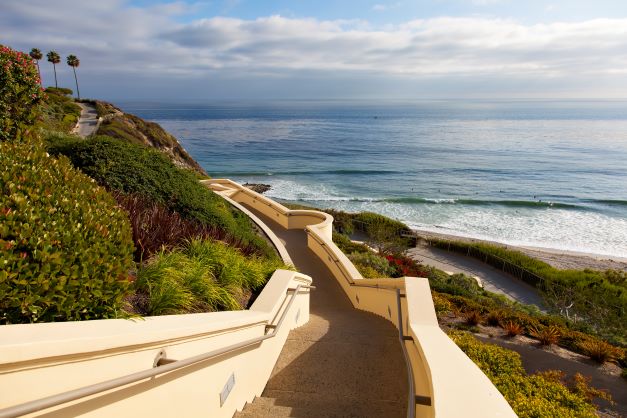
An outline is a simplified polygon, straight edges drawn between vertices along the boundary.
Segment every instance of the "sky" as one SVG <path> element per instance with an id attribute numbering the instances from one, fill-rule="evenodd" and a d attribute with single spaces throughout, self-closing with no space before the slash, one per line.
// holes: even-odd
<path id="1" fill-rule="evenodd" d="M 440 98 L 627 98 L 627 1 L 617 0 L 391 0 L 332 0 L 219 0 L 197 1 L 100 0 L 0 0 L 0 43 L 26 52 L 35 46 L 43 51 L 56 50 L 64 59 L 57 69 L 60 86 L 73 87 L 74 79 L 64 57 L 75 53 L 82 62 L 77 70 L 82 96 L 110 100 L 192 101 L 289 99 L 310 100 L 412 100 Z M 55 85 L 51 63 L 40 62 L 44 85 Z"/>

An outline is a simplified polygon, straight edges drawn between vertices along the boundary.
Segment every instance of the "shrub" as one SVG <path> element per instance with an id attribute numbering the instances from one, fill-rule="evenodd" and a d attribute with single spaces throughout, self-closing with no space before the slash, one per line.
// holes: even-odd
<path id="1" fill-rule="evenodd" d="M 450 313 L 453 309 L 452 304 L 443 296 L 436 292 L 432 292 L 432 297 L 436 314 L 439 317 L 445 314 Z"/>
<path id="2" fill-rule="evenodd" d="M 482 320 L 483 319 L 480 312 L 476 311 L 469 311 L 464 314 L 465 323 L 469 325 L 474 326 L 479 325 Z"/>
<path id="3" fill-rule="evenodd" d="M 575 373 L 569 386 L 571 391 L 585 398 L 590 402 L 596 399 L 602 399 L 614 404 L 613 400 L 611 396 L 608 391 L 595 388 L 590 385 L 591 377 L 584 376 L 579 373 Z"/>
<path id="4" fill-rule="evenodd" d="M 612 361 L 616 360 L 622 356 L 622 350 L 619 349 L 601 340 L 593 340 L 589 341 L 585 341 L 580 343 L 580 349 L 593 360 L 594 360 L 602 364 L 606 362 Z"/>
<path id="5" fill-rule="evenodd" d="M 334 220 L 333 225 L 334 230 L 340 234 L 351 235 L 354 231 L 353 219 L 354 215 L 343 211 L 333 210 L 328 209 L 324 211 L 333 216 Z"/>
<path id="6" fill-rule="evenodd" d="M 352 242 L 348 236 L 339 233 L 333 232 L 332 238 L 337 247 L 344 253 L 348 255 L 354 253 L 366 253 L 371 251 L 366 245 Z"/>
<path id="7" fill-rule="evenodd" d="M 263 286 L 277 268 L 291 269 L 276 260 L 268 260 L 255 257 L 246 257 L 237 250 L 220 242 L 204 241 L 195 239 L 176 250 L 170 252 L 162 251 L 158 253 L 144 266 L 139 270 L 135 284 L 137 292 L 146 294 L 148 299 L 143 306 L 136 306 L 136 312 L 151 315 L 178 314 L 192 312 L 241 309 L 243 304 L 243 290 L 257 290 Z"/>
<path id="8" fill-rule="evenodd" d="M 394 276 L 399 277 L 405 276 L 406 277 L 428 277 L 429 275 L 428 270 L 411 258 L 400 254 L 393 255 L 386 255 L 385 257 L 394 268 L 395 269 Z"/>
<path id="9" fill-rule="evenodd" d="M 505 331 L 507 336 L 512 337 L 522 334 L 524 330 L 522 326 L 518 323 L 510 320 L 511 321 L 506 321 L 501 325 L 502 327 Z"/>
<path id="10" fill-rule="evenodd" d="M 501 323 L 503 316 L 503 312 L 499 310 L 495 310 L 488 313 L 486 317 L 486 323 L 491 326 L 499 326 Z"/>
<path id="11" fill-rule="evenodd" d="M 219 240 L 239 249 L 246 255 L 251 255 L 256 252 L 256 248 L 245 244 L 229 235 L 222 229 L 193 220 L 185 219 L 175 212 L 140 195 L 131 195 L 115 192 L 114 197 L 120 206 L 127 211 L 132 229 L 135 248 L 135 260 L 140 261 L 146 259 L 164 248 L 170 249 L 187 241 L 194 238 Z"/>
<path id="12" fill-rule="evenodd" d="M 371 251 L 358 253 L 351 253 L 348 257 L 355 265 L 359 270 L 361 266 L 375 272 L 376 276 L 380 278 L 389 277 L 394 272 L 394 268 L 390 266 L 389 262 L 385 258 L 378 255 Z"/>
<path id="13" fill-rule="evenodd" d="M 549 345 L 556 344 L 559 340 L 561 332 L 559 328 L 555 326 L 550 326 L 542 328 L 535 327 L 530 329 L 530 335 L 539 340 L 541 345 Z"/>
<path id="14" fill-rule="evenodd" d="M 23 132 L 34 123 L 38 114 L 37 109 L 38 105 L 44 96 L 39 84 L 39 76 L 36 68 L 29 55 L 4 46 L 0 45 L 0 141 L 21 139 Z"/>
<path id="15" fill-rule="evenodd" d="M 55 131 L 67 133 L 71 131 L 76 124 L 81 113 L 81 107 L 71 98 L 72 90 L 52 87 L 48 87 L 45 91 L 46 95 L 41 104 L 40 108 L 42 115 L 42 126 L 49 131 Z"/>
<path id="16" fill-rule="evenodd" d="M 567 311 L 584 321 L 600 335 L 623 344 L 627 343 L 625 339 L 627 322 L 627 275 L 616 271 L 572 270 L 561 270 L 519 252 L 496 245 L 442 240 L 430 240 L 431 245 L 449 250 L 463 253 L 477 258 L 500 269 L 507 267 L 508 271 L 540 289 L 545 297 L 545 302 L 556 312 Z"/>
<path id="17" fill-rule="evenodd" d="M 65 158 L 57 159 L 48 156 L 39 141 L 28 143 L 0 142 L 0 269 L 0 321 L 7 323 L 92 319 L 118 316 L 129 287 L 127 275 L 132 265 L 133 248 L 128 220 L 109 195 L 86 176 L 73 168 Z"/>
<path id="18" fill-rule="evenodd" d="M 387 227 L 389 231 L 395 232 L 396 236 L 400 236 L 403 233 L 409 233 L 412 231 L 408 226 L 401 222 L 379 214 L 371 212 L 361 212 L 353 215 L 353 222 L 356 228 L 357 229 L 364 232 L 369 235 L 372 231 L 373 226 L 382 225 Z"/>
<path id="19" fill-rule="evenodd" d="M 503 395 L 520 418 L 545 417 L 596 417 L 595 408 L 591 403 L 589 397 L 592 391 L 582 394 L 580 389 L 575 388 L 570 389 L 556 377 L 562 374 L 552 372 L 527 375 L 523 369 L 519 354 L 492 344 L 482 343 L 467 333 L 452 330 L 449 335 L 453 340 L 490 379 Z"/>
<path id="20" fill-rule="evenodd" d="M 141 146 L 106 137 L 95 137 L 87 140 L 67 144 L 53 145 L 49 148 L 51 153 L 67 155 L 75 166 L 79 168 L 99 183 L 110 189 L 130 194 L 138 194 L 178 212 L 183 218 L 195 220 L 207 225 L 218 227 L 246 245 L 254 246 L 259 254 L 270 257 L 276 256 L 274 252 L 264 240 L 255 233 L 248 217 L 239 211 L 231 208 L 224 200 L 198 182 L 195 176 L 191 171 L 178 168 L 165 156 L 157 151 Z"/>
<path id="21" fill-rule="evenodd" d="M 410 244 L 410 240 L 402 236 L 405 233 L 412 232 L 407 226 L 400 222 L 375 213 L 367 212 L 362 212 L 354 215 L 353 222 L 356 228 L 364 232 L 368 238 L 368 242 L 382 254 L 388 254 L 399 253 L 408 248 Z"/>
<path id="22" fill-rule="evenodd" d="M 472 297 L 480 295 L 484 293 L 483 289 L 477 284 L 476 280 L 463 274 L 459 274 L 449 275 L 443 272 L 433 269 L 428 273 L 427 273 L 431 287 L 439 292 L 468 297 Z"/>
<path id="23" fill-rule="evenodd" d="M 468 333 L 451 331 L 449 336 L 466 354 L 478 366 L 482 369 L 491 380 L 501 375 L 520 375 L 524 374 L 524 370 L 521 359 L 519 354 L 495 345 L 482 343 Z"/>

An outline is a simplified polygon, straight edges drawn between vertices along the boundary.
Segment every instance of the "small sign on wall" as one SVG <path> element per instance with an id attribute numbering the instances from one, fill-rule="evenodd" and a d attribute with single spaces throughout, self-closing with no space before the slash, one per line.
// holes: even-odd
<path id="1" fill-rule="evenodd" d="M 220 406 L 222 407 L 229 395 L 235 384 L 235 377 L 233 372 L 225 384 L 220 394 Z"/>

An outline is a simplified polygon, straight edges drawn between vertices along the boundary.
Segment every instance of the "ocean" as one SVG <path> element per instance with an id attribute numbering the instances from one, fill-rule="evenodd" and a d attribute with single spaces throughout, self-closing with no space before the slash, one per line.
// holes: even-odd
<path id="1" fill-rule="evenodd" d="M 202 104 L 150 103 L 133 102 L 119 103 L 125 111 L 158 123 L 171 132 L 212 177 L 269 184 L 273 187 L 267 194 L 272 198 L 325 208 L 334 208 L 349 211 L 373 211 L 398 219 L 417 229 L 490 240 L 510 244 L 586 252 L 609 256 L 627 257 L 627 101 L 559 101 L 452 100 L 448 101 L 386 102 L 299 101 L 287 102 L 217 102 Z"/>

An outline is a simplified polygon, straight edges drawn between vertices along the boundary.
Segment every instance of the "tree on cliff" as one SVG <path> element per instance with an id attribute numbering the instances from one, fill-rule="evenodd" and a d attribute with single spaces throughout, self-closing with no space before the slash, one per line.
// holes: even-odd
<path id="1" fill-rule="evenodd" d="M 76 73 L 76 69 L 80 64 L 80 60 L 74 55 L 68 55 L 66 60 L 67 64 L 73 68 L 77 92 L 77 98 L 80 99 L 80 94 Z"/>
<path id="2" fill-rule="evenodd" d="M 29 54 L 30 56 L 35 62 L 39 76 L 39 83 L 41 86 L 41 74 L 39 64 L 39 60 L 41 60 L 43 56 L 42 52 L 37 48 L 32 48 Z"/>
<path id="3" fill-rule="evenodd" d="M 60 61 L 60 55 L 55 51 L 49 51 L 47 55 L 47 60 L 53 64 L 54 73 L 55 79 L 55 87 L 58 88 L 57 76 L 56 71 L 56 66 Z"/>

